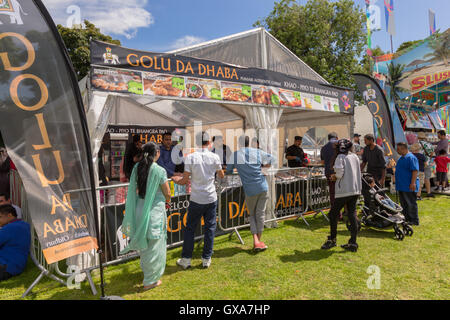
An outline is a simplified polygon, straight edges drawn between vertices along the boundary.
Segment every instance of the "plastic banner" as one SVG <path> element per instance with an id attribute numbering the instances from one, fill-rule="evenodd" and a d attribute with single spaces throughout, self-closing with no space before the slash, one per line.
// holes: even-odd
<path id="1" fill-rule="evenodd" d="M 356 84 L 363 97 L 364 100 L 375 120 L 382 137 L 383 144 L 385 148 L 385 155 L 391 158 L 397 158 L 397 154 L 395 150 L 395 142 L 390 109 L 385 96 L 377 81 L 369 76 L 364 74 L 354 74 L 355 78 Z"/>
<path id="2" fill-rule="evenodd" d="M 354 102 L 354 92 L 350 89 L 343 88 L 321 83 L 307 79 L 302 79 L 269 70 L 254 68 L 248 68 L 207 60 L 198 59 L 179 55 L 147 52 L 129 49 L 98 41 L 91 41 L 91 83 L 93 90 L 151 96 L 174 99 L 181 99 L 259 105 L 268 105 L 319 110 L 323 111 L 353 114 Z"/>
<path id="3" fill-rule="evenodd" d="M 43 249 L 43 253 L 48 263 L 52 263 L 97 248 L 97 244 L 94 211 L 95 201 L 92 197 L 93 175 L 87 127 L 81 97 L 76 78 L 65 48 L 55 26 L 41 1 L 3 0 L 0 10 L 0 66 L 1 72 L 0 81 L 1 89 L 0 128 L 9 154 L 14 162 L 23 181 L 27 196 L 28 206 L 33 224 Z M 10 16 L 5 20 L 1 14 L 6 12 Z"/>

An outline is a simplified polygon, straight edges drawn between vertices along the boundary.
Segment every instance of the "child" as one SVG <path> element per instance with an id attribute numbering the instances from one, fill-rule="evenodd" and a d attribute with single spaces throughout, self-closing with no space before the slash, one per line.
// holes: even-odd
<path id="1" fill-rule="evenodd" d="M 450 163 L 450 158 L 449 158 L 445 149 L 439 150 L 439 154 L 434 160 L 436 164 L 436 168 L 437 184 L 440 190 L 440 191 L 444 191 L 447 186 L 446 187 L 447 181 L 447 175 L 448 169 L 447 164 Z"/>
<path id="2" fill-rule="evenodd" d="M 397 204 L 389 198 L 384 196 L 380 194 L 378 194 L 378 198 L 381 202 L 383 204 L 394 209 L 398 208 L 397 207 Z M 371 188 L 374 189 L 376 185 L 375 180 L 371 177 L 366 177 L 365 179 Z"/>

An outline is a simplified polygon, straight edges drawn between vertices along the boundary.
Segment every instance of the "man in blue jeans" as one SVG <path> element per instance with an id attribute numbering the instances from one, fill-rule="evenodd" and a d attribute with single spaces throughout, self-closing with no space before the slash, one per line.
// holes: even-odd
<path id="1" fill-rule="evenodd" d="M 184 238 L 182 254 L 182 258 L 176 263 L 184 269 L 190 268 L 194 244 L 194 234 L 198 224 L 203 216 L 205 225 L 204 244 L 202 258 L 202 264 L 204 268 L 208 268 L 211 263 L 211 258 L 213 251 L 213 245 L 216 227 L 216 219 L 217 195 L 214 183 L 216 173 L 219 178 L 224 178 L 224 173 L 222 170 L 222 162 L 219 156 L 213 153 L 208 150 L 210 143 L 208 135 L 203 131 L 197 135 L 196 139 L 197 145 L 201 145 L 201 149 L 187 156 L 185 162 L 183 177 L 173 177 L 174 182 L 181 185 L 187 184 L 191 175 L 191 194 L 186 227 L 184 231 Z"/>
<path id="2" fill-rule="evenodd" d="M 403 208 L 403 214 L 407 222 L 412 225 L 419 225 L 418 209 L 417 204 L 417 194 L 419 187 L 419 180 L 418 178 L 419 166 L 417 158 L 409 151 L 406 143 L 397 143 L 397 151 L 401 156 L 397 162 L 395 174 L 396 185 L 396 189 L 399 193 L 400 201 Z"/>

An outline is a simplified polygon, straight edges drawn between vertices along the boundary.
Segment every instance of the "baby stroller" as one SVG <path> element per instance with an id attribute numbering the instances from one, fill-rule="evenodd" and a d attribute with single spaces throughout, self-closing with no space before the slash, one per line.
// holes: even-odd
<path id="1" fill-rule="evenodd" d="M 403 240 L 405 236 L 412 236 L 413 230 L 411 226 L 406 221 L 402 213 L 403 208 L 398 204 L 391 200 L 385 193 L 388 189 L 383 189 L 376 185 L 372 188 L 367 180 L 372 175 L 367 174 L 363 174 L 362 181 L 362 194 L 364 198 L 364 204 L 361 211 L 362 215 L 360 221 L 362 225 L 379 229 L 384 229 L 392 226 L 394 229 L 395 235 L 398 240 Z"/>

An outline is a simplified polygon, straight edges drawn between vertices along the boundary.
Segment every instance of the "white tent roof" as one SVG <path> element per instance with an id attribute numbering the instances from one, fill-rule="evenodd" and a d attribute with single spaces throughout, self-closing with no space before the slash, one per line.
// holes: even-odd
<path id="1" fill-rule="evenodd" d="M 168 52 L 174 54 L 179 54 L 185 56 L 211 60 L 248 67 L 252 67 L 270 70 L 283 73 L 297 77 L 313 80 L 328 84 L 328 82 L 287 48 L 279 41 L 267 31 L 263 27 L 254 29 L 183 48 Z"/>
<path id="2" fill-rule="evenodd" d="M 93 144 L 94 154 L 98 149 L 102 138 L 108 124 L 152 126 L 166 126 L 189 127 L 194 125 L 194 121 L 202 121 L 203 125 L 211 125 L 242 120 L 245 128 L 249 123 L 245 120 L 245 104 L 227 101 L 216 102 L 210 101 L 201 102 L 180 98 L 159 98 L 129 94 L 108 93 L 96 91 L 90 91 L 87 118 Z M 328 84 L 324 79 L 265 30 L 262 27 L 244 32 L 173 51 L 169 53 L 217 61 L 248 67 L 255 67 L 279 72 Z M 283 112 L 278 127 L 301 126 L 319 125 L 326 122 L 328 126 L 339 123 L 344 123 L 350 129 L 351 115 L 313 110 L 283 108 Z M 261 108 L 282 108 L 280 107 L 266 106 Z"/>

